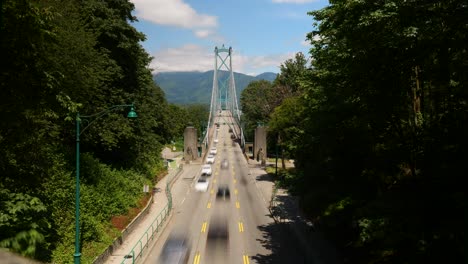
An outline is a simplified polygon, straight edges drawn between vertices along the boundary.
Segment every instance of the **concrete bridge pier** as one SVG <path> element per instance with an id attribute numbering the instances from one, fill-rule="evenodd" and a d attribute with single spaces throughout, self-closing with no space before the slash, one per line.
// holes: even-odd
<path id="1" fill-rule="evenodd" d="M 197 130 L 194 126 L 189 126 L 185 128 L 184 133 L 184 154 L 183 156 L 186 163 L 189 163 L 198 159 L 198 145 Z"/>
<path id="2" fill-rule="evenodd" d="M 254 139 L 254 159 L 258 161 L 260 161 L 263 166 L 266 164 L 267 152 L 267 131 L 266 127 L 262 126 L 258 126 L 255 130 Z"/>

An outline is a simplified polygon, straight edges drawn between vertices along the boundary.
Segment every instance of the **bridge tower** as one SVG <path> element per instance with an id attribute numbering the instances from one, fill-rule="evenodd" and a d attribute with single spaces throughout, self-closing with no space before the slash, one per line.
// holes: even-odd
<path id="1" fill-rule="evenodd" d="M 232 47 L 226 48 L 223 43 L 221 48 L 215 47 L 214 52 L 214 68 L 213 83 L 209 117 L 208 124 L 209 129 L 214 123 L 214 118 L 222 111 L 224 110 L 230 118 L 229 119 L 234 121 L 234 123 L 228 123 L 236 137 L 241 140 L 241 145 L 245 144 L 244 143 L 243 131 L 240 125 L 240 113 L 238 105 L 234 75 L 232 67 Z M 208 134 L 207 132 L 204 142 L 208 139 Z"/>

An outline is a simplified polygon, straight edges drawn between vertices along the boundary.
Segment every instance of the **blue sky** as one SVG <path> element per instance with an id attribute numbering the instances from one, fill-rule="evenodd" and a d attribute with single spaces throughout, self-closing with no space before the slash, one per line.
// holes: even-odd
<path id="1" fill-rule="evenodd" d="M 328 4 L 328 0 L 235 0 L 231 1 L 223 0 L 129 0 L 135 4 L 134 14 L 140 22 L 133 23 L 135 27 L 146 35 L 147 40 L 141 44 L 153 58 L 151 67 L 155 73 L 173 71 L 206 71 L 214 69 L 214 47 L 224 45 L 233 49 L 233 71 L 254 75 L 266 72 L 279 72 L 279 67 L 286 59 L 291 58 L 298 52 L 308 53 L 310 46 L 305 40 L 305 35 L 313 30 L 313 18 L 307 12 L 323 8 Z"/>

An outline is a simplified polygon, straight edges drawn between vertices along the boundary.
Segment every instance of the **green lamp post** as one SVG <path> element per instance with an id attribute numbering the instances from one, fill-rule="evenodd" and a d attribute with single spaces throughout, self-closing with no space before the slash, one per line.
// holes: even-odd
<path id="1" fill-rule="evenodd" d="M 115 105 L 107 109 L 95 114 L 89 115 L 80 116 L 79 111 L 76 115 L 76 169 L 75 208 L 75 244 L 74 263 L 79 264 L 81 255 L 80 250 L 80 219 L 79 221 L 80 215 L 80 135 L 93 123 L 98 119 L 112 111 L 121 108 L 130 107 L 130 111 L 128 112 L 127 117 L 133 119 L 138 117 L 134 109 L 134 104 L 126 104 L 124 105 Z M 80 131 L 82 119 L 88 121 L 86 126 Z"/>

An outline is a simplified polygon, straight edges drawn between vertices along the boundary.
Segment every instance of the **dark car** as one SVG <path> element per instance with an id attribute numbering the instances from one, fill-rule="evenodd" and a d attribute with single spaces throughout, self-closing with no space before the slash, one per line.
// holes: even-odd
<path id="1" fill-rule="evenodd" d="M 207 241 L 206 246 L 209 248 L 222 248 L 227 247 L 227 245 L 229 241 L 229 233 L 226 221 L 222 221 L 218 220 L 219 221 L 211 221 L 208 232 L 207 237 Z"/>
<path id="2" fill-rule="evenodd" d="M 216 195 L 216 199 L 229 200 L 230 198 L 230 191 L 228 186 L 226 185 L 221 185 L 223 186 L 219 186 Z"/>
<path id="3" fill-rule="evenodd" d="M 190 245 L 188 241 L 185 237 L 179 236 L 171 236 L 165 243 L 158 263 L 171 264 L 186 264 L 188 261 L 190 253 Z"/>

